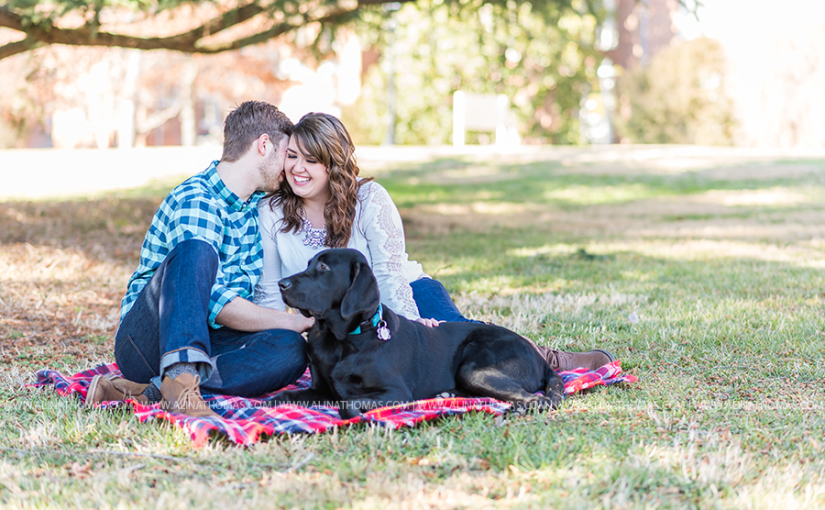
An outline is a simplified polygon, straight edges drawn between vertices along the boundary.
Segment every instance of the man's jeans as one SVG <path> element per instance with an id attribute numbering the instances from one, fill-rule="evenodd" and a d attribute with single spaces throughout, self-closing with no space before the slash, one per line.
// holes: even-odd
<path id="1" fill-rule="evenodd" d="M 123 319 L 116 335 L 115 355 L 118 366 L 126 379 L 141 383 L 153 382 L 159 389 L 163 371 L 176 362 L 196 363 L 202 382 L 201 387 L 209 392 L 251 397 L 281 388 L 296 381 L 307 368 L 306 344 L 302 336 L 295 331 L 275 329 L 252 333 L 238 331 L 229 328 L 211 329 L 208 324 L 210 296 L 219 265 L 218 255 L 212 246 L 200 240 L 188 240 L 178 244 L 169 254 L 141 292 L 133 306 Z"/>

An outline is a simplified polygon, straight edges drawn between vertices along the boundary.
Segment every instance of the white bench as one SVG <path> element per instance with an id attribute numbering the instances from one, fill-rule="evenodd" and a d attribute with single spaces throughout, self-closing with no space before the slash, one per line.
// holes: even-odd
<path id="1" fill-rule="evenodd" d="M 518 133 L 513 125 L 508 96 L 501 94 L 475 94 L 456 91 L 453 96 L 453 146 L 465 146 L 466 130 L 475 131 L 494 132 L 496 136 L 495 141 L 496 145 L 518 145 L 519 141 Z"/>

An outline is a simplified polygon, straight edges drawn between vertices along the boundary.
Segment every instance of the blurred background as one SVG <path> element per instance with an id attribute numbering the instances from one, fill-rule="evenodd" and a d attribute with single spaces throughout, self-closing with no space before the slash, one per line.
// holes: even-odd
<path id="1" fill-rule="evenodd" d="M 123 148 L 165 146 L 213 146 L 222 142 L 222 121 L 232 106 L 251 98 L 278 104 L 295 121 L 308 111 L 325 111 L 342 117 L 358 145 L 478 145 L 693 144 L 747 147 L 822 148 L 825 143 L 825 3 L 820 0 L 703 0 L 549 0 L 530 3 L 505 0 L 421 0 L 398 3 L 343 1 L 87 2 L 73 0 L 49 2 L 14 1 L 0 3 L 0 148 Z"/>

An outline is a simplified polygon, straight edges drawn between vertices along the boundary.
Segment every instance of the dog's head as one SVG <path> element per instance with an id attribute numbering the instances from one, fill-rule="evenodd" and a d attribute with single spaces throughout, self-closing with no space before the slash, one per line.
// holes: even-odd
<path id="1" fill-rule="evenodd" d="M 342 340 L 362 322 L 371 319 L 376 312 L 380 302 L 378 287 L 372 271 L 364 255 L 354 249 L 330 249 L 321 252 L 311 259 L 305 271 L 281 280 L 279 286 L 285 303 L 308 317 L 312 316 L 318 321 L 323 323 L 338 340 Z"/>

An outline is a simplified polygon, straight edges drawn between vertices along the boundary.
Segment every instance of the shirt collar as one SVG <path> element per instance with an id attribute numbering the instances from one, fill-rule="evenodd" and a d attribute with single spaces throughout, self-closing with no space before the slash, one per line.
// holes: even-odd
<path id="1" fill-rule="evenodd" d="M 223 199 L 234 211 L 245 212 L 257 206 L 257 202 L 266 194 L 261 191 L 254 192 L 247 201 L 244 201 L 227 187 L 220 177 L 217 172 L 217 166 L 220 160 L 215 160 L 210 165 L 205 172 L 207 181 L 214 189 L 217 193 L 219 197 Z"/>

